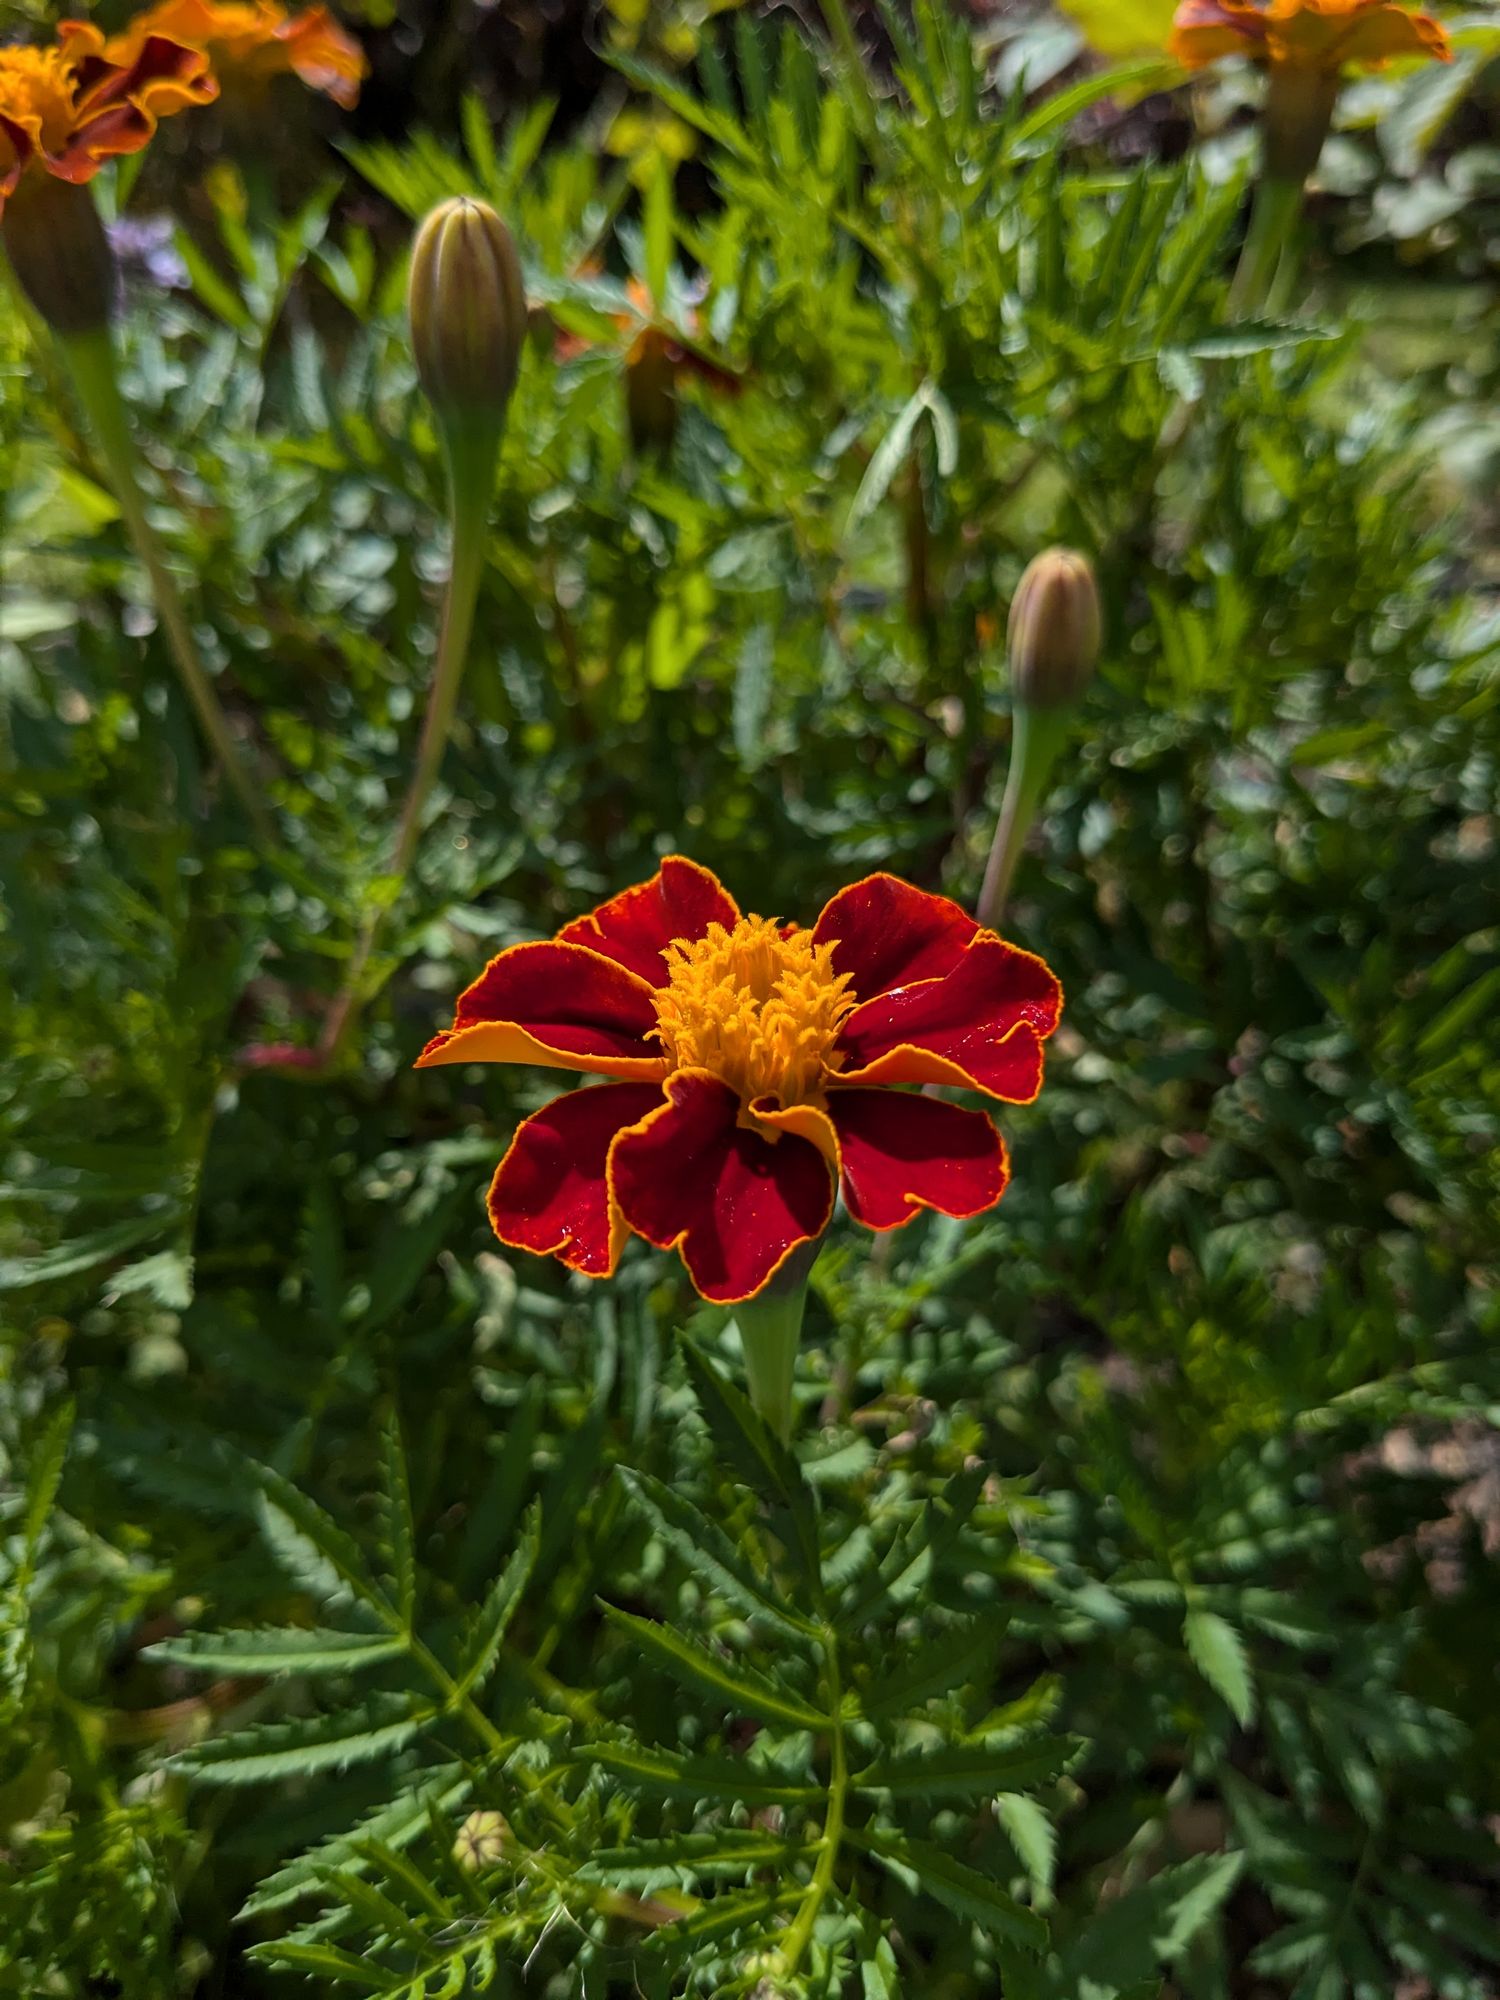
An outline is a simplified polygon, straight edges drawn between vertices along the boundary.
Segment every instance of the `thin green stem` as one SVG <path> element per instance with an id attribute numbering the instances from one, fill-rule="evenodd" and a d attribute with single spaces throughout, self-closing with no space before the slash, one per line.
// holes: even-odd
<path id="1" fill-rule="evenodd" d="M 461 690 L 485 560 L 489 509 L 501 423 L 487 414 L 475 413 L 465 423 L 453 418 L 443 426 L 453 539 L 451 563 L 437 652 L 415 765 L 401 812 L 390 870 L 403 886 L 413 860 L 426 806 L 440 769 Z M 364 920 L 341 991 L 326 1018 L 318 1049 L 320 1068 L 334 1063 L 355 1024 L 364 998 L 363 985 L 387 905 L 383 905 Z"/>
<path id="2" fill-rule="evenodd" d="M 827 1811 L 820 1840 L 818 1859 L 806 1894 L 789 1931 L 780 1955 L 782 1971 L 789 1977 L 794 1974 L 810 1942 L 819 1913 L 832 1887 L 844 1831 L 849 1783 L 848 1759 L 842 1712 L 843 1694 L 836 1637 L 831 1627 L 824 1631 L 825 1685 L 830 1715 L 830 1768 Z"/>
<path id="3" fill-rule="evenodd" d="M 995 929 L 1002 919 L 1019 859 L 1059 752 L 1067 736 L 1073 713 L 1071 708 L 1040 710 L 1019 701 L 1015 708 L 1010 763 L 1000 817 L 997 824 L 976 909 L 977 920 L 984 928 Z"/>
<path id="4" fill-rule="evenodd" d="M 1286 257 L 1295 257 L 1294 243 L 1301 214 L 1304 190 L 1302 181 L 1266 175 L 1257 186 L 1249 227 L 1229 294 L 1229 317 L 1236 320 L 1249 318 L 1266 309 L 1274 286 L 1283 293 L 1296 271 L 1282 272 Z"/>
<path id="5" fill-rule="evenodd" d="M 278 842 L 274 822 L 246 767 L 212 682 L 203 664 L 174 579 L 152 528 L 139 482 L 137 454 L 119 384 L 113 341 L 108 326 L 86 332 L 58 337 L 80 400 L 91 425 L 130 539 L 149 576 L 154 598 L 177 670 L 203 730 L 262 847 L 273 850 Z"/>
<path id="6" fill-rule="evenodd" d="M 421 828 L 422 815 L 441 766 L 455 714 L 465 668 L 485 558 L 489 508 L 500 425 L 495 419 L 476 415 L 465 425 L 456 421 L 445 427 L 453 539 L 451 568 L 435 666 L 414 771 L 402 811 L 392 871 L 405 879 Z"/>

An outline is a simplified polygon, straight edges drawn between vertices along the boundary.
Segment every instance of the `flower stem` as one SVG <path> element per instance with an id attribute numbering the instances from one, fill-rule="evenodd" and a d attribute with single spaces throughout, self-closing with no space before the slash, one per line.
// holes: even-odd
<path id="1" fill-rule="evenodd" d="M 1072 706 L 1041 710 L 1020 701 L 1013 710 L 1013 733 L 1010 763 L 1000 817 L 995 832 L 976 909 L 977 921 L 988 930 L 996 928 L 1003 916 L 1018 861 L 1058 755 L 1068 734 L 1073 714 Z"/>
<path id="2" fill-rule="evenodd" d="M 444 427 L 453 541 L 450 573 L 439 643 L 415 767 L 402 812 L 392 870 L 403 879 L 410 865 L 421 828 L 422 815 L 440 768 L 456 709 L 465 668 L 484 563 L 489 509 L 501 423 L 477 414 L 466 425 L 455 421 Z"/>
<path id="3" fill-rule="evenodd" d="M 202 662 L 180 595 L 149 519 L 138 477 L 136 451 L 119 383 L 112 337 L 108 325 L 58 337 L 80 400 L 93 431 L 131 542 L 147 573 L 177 671 L 203 730 L 262 847 L 270 851 L 278 844 L 274 822 L 247 769 L 213 684 Z"/>
<path id="4" fill-rule="evenodd" d="M 1249 227 L 1231 288 L 1228 305 L 1230 319 L 1247 319 L 1266 309 L 1274 289 L 1284 294 L 1291 276 L 1286 261 L 1295 257 L 1294 245 L 1303 202 L 1304 187 L 1302 181 L 1267 175 L 1257 186 Z"/>
<path id="5" fill-rule="evenodd" d="M 750 1402 L 781 1443 L 789 1444 L 792 1424 L 795 1363 L 805 1311 L 810 1260 L 802 1263 L 797 1276 L 783 1289 L 774 1280 L 762 1293 L 734 1307 L 735 1321 L 741 1337 Z"/>
<path id="6" fill-rule="evenodd" d="M 452 557 L 436 658 L 415 766 L 402 809 L 390 870 L 403 886 L 420 836 L 423 813 L 440 768 L 461 689 L 484 564 L 489 510 L 501 422 L 486 415 L 476 415 L 466 424 L 453 421 L 443 426 L 452 528 Z M 364 996 L 361 989 L 387 904 L 383 903 L 364 920 L 341 991 L 326 1016 L 317 1051 L 319 1069 L 335 1062 L 357 1020 Z"/>

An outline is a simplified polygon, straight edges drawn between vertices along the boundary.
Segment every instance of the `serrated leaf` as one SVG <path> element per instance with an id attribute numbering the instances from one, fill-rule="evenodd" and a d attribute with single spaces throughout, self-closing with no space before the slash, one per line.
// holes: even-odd
<path id="1" fill-rule="evenodd" d="M 466 1661 L 456 1684 L 456 1698 L 465 1697 L 484 1684 L 498 1657 L 504 1636 L 528 1582 L 537 1557 L 540 1527 L 540 1504 L 534 1501 L 526 1514 L 516 1548 L 488 1594 L 468 1636 L 465 1649 Z"/>
<path id="2" fill-rule="evenodd" d="M 987 1749 L 981 1745 L 957 1745 L 922 1754 L 898 1755 L 879 1759 L 852 1779 L 856 1789 L 901 1798 L 975 1798 L 1044 1783 L 1057 1776 L 1078 1747 L 1076 1738 L 1051 1737 L 1003 1748 Z"/>
<path id="3" fill-rule="evenodd" d="M 1004 1620 L 974 1620 L 960 1628 L 941 1631 L 928 1638 L 893 1672 L 881 1678 L 861 1697 L 862 1712 L 874 1720 L 914 1714 L 933 1698 L 957 1686 L 983 1680 L 993 1662 L 1004 1627 Z"/>
<path id="4" fill-rule="evenodd" d="M 628 1744 L 595 1743 L 579 1746 L 580 1758 L 609 1772 L 627 1787 L 692 1799 L 712 1799 L 720 1803 L 731 1800 L 749 1804 L 799 1804 L 824 1797 L 820 1788 L 782 1780 L 740 1760 L 726 1757 L 690 1756 Z"/>
<path id="5" fill-rule="evenodd" d="M 1050 1893 L 1055 1870 L 1057 1835 L 1051 1821 L 1036 1801 L 1018 1792 L 1006 1792 L 995 1799 L 996 1815 L 1030 1878 L 1034 1891 L 1043 1894 Z"/>
<path id="6" fill-rule="evenodd" d="M 393 1992 L 408 1986 L 409 1982 L 402 1977 L 328 1944 L 295 1942 L 288 1940 L 250 1946 L 250 1955 L 260 1961 L 290 1972 L 332 1981 L 336 1984 L 355 1986 L 366 1992 Z"/>
<path id="7" fill-rule="evenodd" d="M 432 1816 L 452 1810 L 469 1799 L 471 1781 L 460 1765 L 450 1764 L 428 1771 L 420 1788 L 367 1814 L 348 1833 L 331 1836 L 267 1875 L 244 1904 L 239 1914 L 244 1919 L 278 1909 L 316 1891 L 327 1867 L 355 1868 L 368 1865 L 361 1857 L 366 1846 L 399 1851 L 428 1827 Z"/>
<path id="8" fill-rule="evenodd" d="M 374 1698 L 357 1708 L 315 1718 L 274 1722 L 208 1739 L 172 1756 L 169 1766 L 204 1782 L 235 1785 L 276 1781 L 345 1768 L 395 1754 L 437 1718 L 439 1710 L 408 1695 Z"/>
<path id="9" fill-rule="evenodd" d="M 830 1717 L 737 1662 L 731 1662 L 670 1628 L 604 1603 L 600 1606 L 608 1622 L 631 1637 L 637 1645 L 678 1681 L 710 1694 L 735 1712 L 791 1727 L 817 1729 L 829 1727 Z"/>
<path id="10" fill-rule="evenodd" d="M 1036 1954 L 1046 1949 L 1049 1928 L 1041 1917 L 1025 1907 L 995 1882 L 931 1844 L 874 1828 L 857 1836 L 857 1843 L 911 1888 L 921 1890 L 964 1919 L 976 1923 L 989 1934 L 1017 1948 Z"/>
<path id="11" fill-rule="evenodd" d="M 389 1625 L 395 1613 L 369 1574 L 359 1546 L 319 1505 L 273 1468 L 253 1463 L 249 1471 L 257 1486 L 256 1510 L 261 1529 L 278 1561 L 304 1590 L 327 1604 L 360 1601 Z"/>
<path id="12" fill-rule="evenodd" d="M 1254 1693 L 1243 1643 L 1238 1631 L 1217 1613 L 1197 1607 L 1189 1611 L 1182 1626 L 1189 1656 L 1204 1678 L 1226 1702 L 1241 1727 L 1247 1727 L 1255 1712 Z"/>
<path id="13" fill-rule="evenodd" d="M 816 1587 L 821 1583 L 814 1498 L 790 1452 L 774 1437 L 739 1390 L 714 1366 L 692 1340 L 684 1338 L 682 1344 L 699 1406 L 710 1429 L 745 1482 L 771 1503 L 772 1523 L 807 1580 Z"/>
<path id="14" fill-rule="evenodd" d="M 382 1426 L 382 1493 L 385 1534 L 390 1558 L 396 1608 L 404 1625 L 410 1628 L 414 1616 L 416 1599 L 415 1534 L 407 1462 L 397 1414 L 393 1406 L 387 1409 Z"/>
<path id="15" fill-rule="evenodd" d="M 762 1580 L 722 1530 L 682 1497 L 654 1477 L 623 1466 L 616 1470 L 633 1503 L 703 1585 L 748 1618 L 769 1624 L 797 1643 L 818 1635 L 816 1626 L 779 1601 L 769 1580 Z"/>
<path id="16" fill-rule="evenodd" d="M 400 1637 L 349 1633 L 327 1628 L 263 1628 L 196 1633 L 157 1642 L 144 1649 L 144 1657 L 155 1661 L 232 1675 L 327 1674 L 352 1673 L 403 1654 L 406 1645 Z"/>
<path id="17" fill-rule="evenodd" d="M 774 1867 L 784 1872 L 796 1860 L 796 1846 L 771 1831 L 726 1827 L 710 1832 L 686 1832 L 665 1838 L 633 1841 L 627 1846 L 593 1851 L 579 1873 L 621 1885 L 648 1883 L 666 1875 L 695 1877 L 744 1872 L 760 1867 Z"/>

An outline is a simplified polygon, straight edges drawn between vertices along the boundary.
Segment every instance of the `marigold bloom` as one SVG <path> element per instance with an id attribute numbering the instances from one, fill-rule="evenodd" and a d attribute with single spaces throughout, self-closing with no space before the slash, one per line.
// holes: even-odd
<path id="1" fill-rule="evenodd" d="M 488 1211 L 500 1240 L 596 1277 L 610 1276 L 631 1231 L 662 1249 L 677 1249 L 702 1296 L 729 1305 L 754 1297 L 797 1249 L 820 1238 L 831 1217 L 836 1183 L 853 1218 L 875 1231 L 903 1227 L 925 1207 L 966 1218 L 998 1201 L 1008 1181 L 1007 1153 L 988 1115 L 893 1086 L 955 1084 L 1005 1102 L 1032 1102 L 1042 1085 L 1043 1043 L 1059 1022 L 1062 989 L 1043 960 L 1000 940 L 951 902 L 879 873 L 837 893 L 810 929 L 744 915 L 710 870 L 670 856 L 656 875 L 566 926 L 553 941 L 517 945 L 501 953 L 459 998 L 453 1027 L 429 1042 L 418 1065 L 511 1061 L 594 1073 L 613 1080 L 559 1097 L 522 1123 L 492 1182 Z"/>
<path id="2" fill-rule="evenodd" d="M 66 183 L 81 184 L 91 179 L 107 159 L 138 151 L 147 144 L 162 116 L 211 101 L 218 91 L 203 51 L 163 34 L 143 34 L 126 57 L 110 53 L 100 32 L 87 23 L 63 22 L 54 45 L 0 47 L 0 209 L 27 171 L 46 173 Z"/>
<path id="3" fill-rule="evenodd" d="M 106 46 L 112 60 L 125 60 L 147 37 L 166 36 L 203 52 L 222 80 L 257 82 L 287 71 L 347 109 L 355 106 L 368 66 L 360 44 L 320 5 L 292 15 L 276 0 L 158 0 L 158 4 L 132 19 L 124 31 Z"/>
<path id="4" fill-rule="evenodd" d="M 1168 52 L 1189 68 L 1200 68 L 1226 55 L 1250 55 L 1271 65 L 1336 74 L 1347 64 L 1376 68 L 1394 57 L 1423 54 L 1450 61 L 1451 50 L 1446 33 L 1437 21 L 1391 0 L 1272 0 L 1264 7 L 1255 0 L 1181 0 L 1168 44 Z"/>

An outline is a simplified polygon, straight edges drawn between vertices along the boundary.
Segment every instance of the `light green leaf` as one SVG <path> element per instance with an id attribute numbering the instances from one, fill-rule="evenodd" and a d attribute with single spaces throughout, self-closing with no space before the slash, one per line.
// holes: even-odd
<path id="1" fill-rule="evenodd" d="M 1050 1893 L 1055 1870 L 1057 1836 L 1051 1821 L 1036 1801 L 1020 1793 L 1001 1793 L 995 1800 L 996 1814 L 1031 1879 L 1033 1890 L 1041 1894 Z"/>
<path id="2" fill-rule="evenodd" d="M 1197 1608 L 1189 1611 L 1184 1621 L 1183 1632 L 1189 1656 L 1205 1679 L 1225 1701 L 1241 1727 L 1247 1727 L 1255 1712 L 1255 1697 L 1243 1642 L 1238 1631 L 1217 1613 Z"/>

